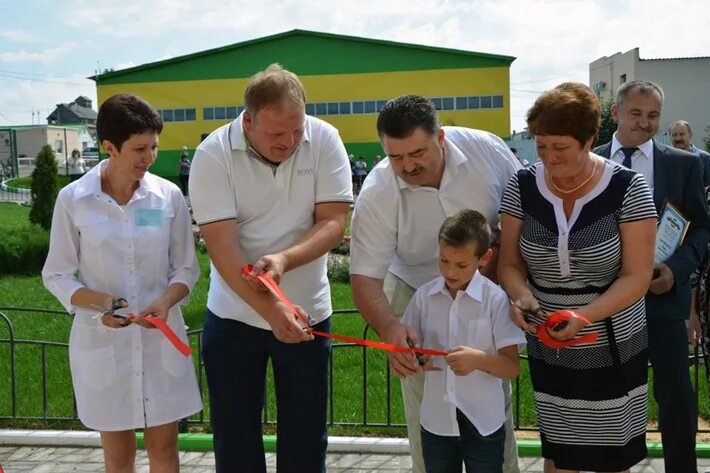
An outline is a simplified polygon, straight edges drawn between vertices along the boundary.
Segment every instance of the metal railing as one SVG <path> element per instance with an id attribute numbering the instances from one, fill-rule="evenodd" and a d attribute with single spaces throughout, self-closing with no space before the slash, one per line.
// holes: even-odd
<path id="1" fill-rule="evenodd" d="M 386 361 L 379 367 L 370 368 L 367 349 L 354 343 L 333 343 L 331 352 L 329 386 L 328 424 L 332 426 L 401 428 L 407 425 L 403 422 L 394 422 L 392 403 L 393 398 L 392 377 L 389 373 L 389 366 Z M 47 363 L 48 359 L 47 352 L 49 348 L 68 350 L 68 343 L 50 341 L 18 339 L 15 334 L 14 325 L 6 313 L 27 313 L 71 318 L 70 314 L 62 311 L 43 309 L 0 307 L 0 318 L 4 323 L 8 336 L 4 339 L 0 323 L 0 353 L 5 353 L 5 347 L 9 348 L 9 386 L 6 380 L 0 379 L 0 394 L 9 387 L 10 395 L 10 413 L 0 412 L 0 421 L 78 421 L 76 406 L 72 389 L 72 415 L 51 415 L 48 406 L 48 392 L 52 389 L 48 377 Z M 336 419 L 335 407 L 337 402 L 334 391 L 334 354 L 341 350 L 360 350 L 362 358 L 361 378 L 362 390 L 360 406 L 361 422 L 349 422 Z M 18 415 L 18 378 L 24 375 L 17 370 L 17 351 L 20 346 L 39 346 L 39 359 L 41 374 L 39 385 L 42 399 L 41 406 L 42 415 Z M 383 422 L 373 422 L 368 419 L 369 379 L 376 369 L 384 370 L 384 386 L 377 386 L 377 389 L 384 389 L 386 402 Z M 202 358 L 201 329 L 188 331 L 188 337 L 196 348 L 193 354 L 194 360 L 198 366 L 197 375 L 198 384 L 205 407 L 208 406 L 205 384 L 204 363 Z M 515 426 L 516 430 L 533 431 L 539 430 L 536 425 L 521 425 L 521 388 L 519 378 L 513 381 L 513 395 Z M 206 425 L 205 409 L 181 422 L 181 431 L 187 431 L 188 425 Z M 688 357 L 694 366 L 694 386 L 697 394 L 699 387 L 700 357 L 696 346 L 695 354 Z M 271 424 L 276 422 L 270 414 L 267 400 L 268 384 L 265 388 L 265 398 L 263 414 L 263 424 Z M 356 309 L 334 310 L 334 317 L 355 316 L 359 314 Z M 365 326 L 361 338 L 367 338 L 370 332 L 369 326 Z M 2 366 L 5 362 L 4 357 L 0 357 L 0 370 L 8 369 Z M 710 429 L 699 429 L 698 433 L 710 433 Z M 398 397 L 400 391 L 398 386 L 395 391 Z M 527 356 L 521 355 L 521 360 L 527 360 Z M 657 432 L 657 429 L 649 429 L 649 432 Z"/>

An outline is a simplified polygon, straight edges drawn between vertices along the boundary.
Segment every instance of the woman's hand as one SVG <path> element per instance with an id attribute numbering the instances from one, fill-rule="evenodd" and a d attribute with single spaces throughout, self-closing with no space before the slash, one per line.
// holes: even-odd
<path id="1" fill-rule="evenodd" d="M 526 319 L 526 315 L 533 314 L 540 317 L 545 317 L 544 313 L 540 308 L 539 304 L 535 298 L 531 295 L 529 296 L 524 296 L 513 302 L 510 308 L 510 316 L 515 325 L 528 332 L 534 333 L 536 329 L 536 325 L 528 322 Z"/>
<path id="2" fill-rule="evenodd" d="M 111 296 L 107 296 L 101 306 L 107 309 L 101 314 L 101 320 L 102 324 L 108 327 L 118 329 L 131 324 L 132 320 L 128 318 L 118 318 L 113 316 L 113 312 L 118 309 L 114 309 L 116 301 L 120 300 L 119 309 L 121 309 L 129 306 L 125 300 L 126 299 L 117 299 Z"/>
<path id="3" fill-rule="evenodd" d="M 155 328 L 155 326 L 146 320 L 146 317 L 152 316 L 160 318 L 167 322 L 170 306 L 162 300 L 158 299 L 144 309 L 141 313 L 137 315 L 133 322 L 144 328 L 151 329 Z"/>
<path id="4" fill-rule="evenodd" d="M 546 327 L 546 329 L 551 338 L 558 341 L 566 341 L 575 338 L 581 329 L 588 324 L 581 318 L 577 317 L 572 317 L 556 326 L 561 328 L 559 330 L 555 330 L 556 327 Z"/>

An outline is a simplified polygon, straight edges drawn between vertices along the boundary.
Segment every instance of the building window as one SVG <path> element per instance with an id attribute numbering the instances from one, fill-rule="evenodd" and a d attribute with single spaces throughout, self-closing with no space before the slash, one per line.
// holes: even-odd
<path id="1" fill-rule="evenodd" d="M 327 111 L 327 104 L 325 103 L 317 103 L 315 104 L 316 108 L 316 115 L 326 115 Z"/>
<path id="2" fill-rule="evenodd" d="M 364 113 L 364 103 L 361 101 L 356 101 L 352 103 L 353 105 L 353 114 L 360 114 Z"/>
<path id="3" fill-rule="evenodd" d="M 365 113 L 367 114 L 376 113 L 377 102 L 373 100 L 371 101 L 366 101 L 364 102 L 365 108 Z"/>
<path id="4" fill-rule="evenodd" d="M 315 115 L 315 105 L 312 103 L 307 103 L 306 106 L 306 110 L 305 110 L 307 115 L 311 115 L 311 116 Z"/>
<path id="5" fill-rule="evenodd" d="M 238 115 L 238 108 L 235 106 L 229 106 L 231 107 L 226 107 L 226 115 L 228 119 L 235 119 Z"/>
<path id="6" fill-rule="evenodd" d="M 488 109 L 492 108 L 492 101 L 490 96 L 481 96 L 480 107 L 482 109 Z"/>
<path id="7" fill-rule="evenodd" d="M 212 108 L 204 108 L 203 111 L 203 119 L 206 120 L 213 120 L 214 118 L 214 109 Z"/>
<path id="8" fill-rule="evenodd" d="M 444 97 L 442 100 L 443 110 L 454 110 L 454 98 L 452 97 Z"/>
<path id="9" fill-rule="evenodd" d="M 339 113 L 339 103 L 335 102 L 330 102 L 332 103 L 328 103 L 328 115 L 338 115 Z"/>
<path id="10" fill-rule="evenodd" d="M 179 109 L 164 109 L 158 110 L 158 112 L 164 122 L 174 122 L 191 121 L 195 121 L 195 108 L 181 108 Z"/>
<path id="11" fill-rule="evenodd" d="M 64 144 L 63 140 L 55 140 L 55 151 L 58 153 L 63 153 L 64 148 Z"/>
<path id="12" fill-rule="evenodd" d="M 627 75 L 626 74 L 622 74 L 620 77 L 620 84 L 622 84 L 626 83 L 627 79 Z"/>
<path id="13" fill-rule="evenodd" d="M 496 95 L 492 96 L 492 108 L 503 108 L 503 96 L 501 95 Z"/>
<path id="14" fill-rule="evenodd" d="M 441 110 L 442 108 L 442 99 L 438 97 L 434 98 L 431 98 L 432 101 L 434 105 L 437 110 Z"/>
<path id="15" fill-rule="evenodd" d="M 456 109 L 459 110 L 463 110 L 468 109 L 468 97 L 457 97 L 456 100 Z"/>
<path id="16" fill-rule="evenodd" d="M 339 105 L 339 114 L 343 115 L 350 114 L 351 114 L 351 102 L 340 102 Z"/>

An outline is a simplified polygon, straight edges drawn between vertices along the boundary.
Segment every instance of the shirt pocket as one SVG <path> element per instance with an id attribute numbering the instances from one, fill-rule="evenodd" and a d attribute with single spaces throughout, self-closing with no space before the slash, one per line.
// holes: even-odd
<path id="1" fill-rule="evenodd" d="M 484 351 L 491 354 L 495 353 L 492 330 L 492 325 L 490 319 L 476 319 L 469 321 L 467 345 L 473 348 Z"/>
<path id="2" fill-rule="evenodd" d="M 116 363 L 113 345 L 101 348 L 89 350 L 76 350 L 73 352 L 75 359 L 74 364 L 78 371 L 78 379 L 81 384 L 88 386 L 94 390 L 99 391 L 105 390 L 112 382 L 116 376 Z"/>
<path id="3" fill-rule="evenodd" d="M 78 230 L 82 247 L 98 247 L 110 236 L 109 219 L 108 213 L 95 211 L 83 211 L 77 213 L 75 217 L 75 224 Z"/>

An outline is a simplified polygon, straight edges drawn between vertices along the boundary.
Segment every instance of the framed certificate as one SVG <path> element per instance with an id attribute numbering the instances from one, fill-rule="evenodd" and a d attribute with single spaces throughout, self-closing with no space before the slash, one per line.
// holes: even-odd
<path id="1" fill-rule="evenodd" d="M 666 201 L 658 223 L 655 250 L 655 264 L 663 263 L 679 248 L 683 241 L 690 225 L 690 221 L 684 217 L 681 211 L 669 201 Z"/>

